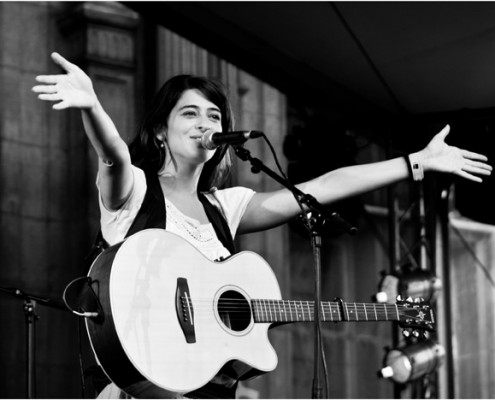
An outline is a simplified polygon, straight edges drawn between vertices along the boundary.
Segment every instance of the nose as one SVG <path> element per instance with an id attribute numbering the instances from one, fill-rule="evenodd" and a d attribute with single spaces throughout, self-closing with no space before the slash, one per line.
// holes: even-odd
<path id="1" fill-rule="evenodd" d="M 208 118 L 204 117 L 201 117 L 196 126 L 197 129 L 203 133 L 204 133 L 209 130 L 212 129 L 211 123 Z"/>
<path id="2" fill-rule="evenodd" d="M 202 133 L 204 133 L 210 129 L 209 127 L 203 124 L 198 124 L 197 129 Z"/>

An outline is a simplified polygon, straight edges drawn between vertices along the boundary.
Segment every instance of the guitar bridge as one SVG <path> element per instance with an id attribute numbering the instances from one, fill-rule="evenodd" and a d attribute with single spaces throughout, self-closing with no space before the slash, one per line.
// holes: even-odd
<path id="1" fill-rule="evenodd" d="M 176 299 L 176 309 L 178 320 L 185 337 L 187 343 L 196 343 L 196 340 L 194 326 L 194 311 L 192 302 L 188 286 L 187 279 L 183 278 L 177 278 Z"/>

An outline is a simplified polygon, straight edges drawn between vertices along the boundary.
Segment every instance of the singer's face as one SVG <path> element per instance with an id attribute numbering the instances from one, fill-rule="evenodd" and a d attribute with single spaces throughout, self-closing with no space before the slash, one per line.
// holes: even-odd
<path id="1" fill-rule="evenodd" d="M 221 113 L 219 107 L 206 99 L 200 91 L 193 89 L 189 89 L 184 92 L 171 112 L 168 119 L 166 136 L 169 149 L 175 158 L 180 158 L 193 163 L 203 163 L 209 160 L 214 154 L 215 150 L 205 150 L 201 145 L 201 138 L 203 134 L 213 131 L 218 132 L 222 132 L 221 117 Z"/>

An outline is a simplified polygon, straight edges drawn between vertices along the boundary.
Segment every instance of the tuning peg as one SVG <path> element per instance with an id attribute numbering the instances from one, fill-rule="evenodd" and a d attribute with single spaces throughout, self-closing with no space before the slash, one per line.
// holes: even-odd
<path id="1" fill-rule="evenodd" d="M 411 334 L 410 330 L 406 329 L 405 328 L 402 332 L 402 334 L 405 338 L 409 338 L 411 335 Z"/>
<path id="2" fill-rule="evenodd" d="M 414 330 L 412 333 L 415 338 L 418 338 L 420 334 L 417 330 Z"/>
<path id="3" fill-rule="evenodd" d="M 406 302 L 412 303 L 413 301 L 412 297 L 410 296 L 406 298 Z"/>
<path id="4" fill-rule="evenodd" d="M 399 295 L 401 294 L 397 295 L 396 300 L 397 301 L 403 301 L 403 299 L 401 295 Z"/>

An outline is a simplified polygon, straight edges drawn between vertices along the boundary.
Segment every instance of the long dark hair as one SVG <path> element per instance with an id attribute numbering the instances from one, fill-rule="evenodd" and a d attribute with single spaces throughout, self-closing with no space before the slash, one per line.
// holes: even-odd
<path id="1" fill-rule="evenodd" d="M 154 97 L 150 109 L 145 115 L 137 135 L 129 145 L 132 163 L 143 170 L 147 174 L 157 174 L 165 162 L 165 150 L 160 147 L 161 142 L 156 136 L 166 128 L 169 115 L 184 92 L 189 89 L 199 90 L 206 98 L 220 109 L 222 130 L 224 132 L 232 131 L 234 122 L 231 108 L 223 85 L 219 82 L 208 78 L 189 75 L 178 75 L 166 81 Z M 220 187 L 226 180 L 231 170 L 231 152 L 227 144 L 218 148 L 213 156 L 204 166 L 198 185 L 198 191 L 206 191 L 215 186 Z"/>

